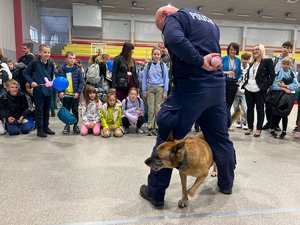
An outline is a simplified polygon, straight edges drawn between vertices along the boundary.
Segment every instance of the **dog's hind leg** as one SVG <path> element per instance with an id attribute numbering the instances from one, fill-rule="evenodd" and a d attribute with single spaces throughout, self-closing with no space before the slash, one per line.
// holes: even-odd
<path id="1" fill-rule="evenodd" d="M 197 177 L 196 181 L 195 182 L 192 187 L 188 190 L 188 195 L 192 197 L 196 194 L 195 193 L 207 176 L 208 174 L 208 172 L 206 173 L 201 176 Z"/>
<path id="2" fill-rule="evenodd" d="M 211 174 L 212 177 L 216 177 L 217 175 L 217 167 L 215 161 L 213 164 L 213 170 Z"/>
<path id="3" fill-rule="evenodd" d="M 182 190 L 182 196 L 178 203 L 178 207 L 181 208 L 185 208 L 187 205 L 188 199 L 187 182 L 187 175 L 182 173 L 182 172 L 179 171 L 180 176 L 181 180 Z"/>

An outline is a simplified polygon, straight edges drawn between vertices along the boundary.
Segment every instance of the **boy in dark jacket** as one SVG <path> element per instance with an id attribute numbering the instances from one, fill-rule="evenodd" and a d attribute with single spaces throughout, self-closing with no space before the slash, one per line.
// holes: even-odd
<path id="1" fill-rule="evenodd" d="M 62 66 L 62 67 L 59 71 L 58 76 L 62 76 L 68 79 L 69 83 L 69 86 L 63 91 L 59 92 L 59 97 L 64 100 L 62 100 L 63 102 L 63 106 L 70 111 L 72 108 L 72 112 L 78 121 L 79 118 L 78 115 L 79 102 L 80 98 L 79 99 L 80 94 L 82 91 L 84 83 L 81 68 L 79 67 L 75 64 L 76 60 L 76 55 L 72 52 L 67 52 L 65 56 L 65 58 L 66 64 Z M 66 125 L 61 133 L 65 134 L 69 134 L 70 132 L 70 126 Z M 79 134 L 80 130 L 76 122 L 73 127 L 73 131 L 75 134 Z"/>
<path id="2" fill-rule="evenodd" d="M 11 135 L 19 135 L 20 133 L 24 134 L 28 134 L 30 130 L 29 125 L 27 118 L 28 108 L 27 101 L 25 95 L 21 92 L 18 91 L 18 82 L 12 79 L 6 82 L 7 92 L 7 93 L 0 98 L 0 112 L 1 118 L 5 119 L 6 121 L 6 126 L 7 132 Z"/>
<path id="3" fill-rule="evenodd" d="M 45 78 L 47 78 L 50 82 L 53 78 L 54 68 L 53 63 L 50 59 L 50 48 L 47 44 L 43 44 L 39 46 L 39 57 L 29 63 L 29 64 L 23 72 L 23 76 L 33 89 L 33 99 L 35 106 L 35 116 L 37 132 L 38 137 L 46 138 L 48 133 L 48 135 L 53 135 L 56 133 L 49 128 L 49 113 L 51 98 L 53 91 L 53 87 L 45 87 Z"/>

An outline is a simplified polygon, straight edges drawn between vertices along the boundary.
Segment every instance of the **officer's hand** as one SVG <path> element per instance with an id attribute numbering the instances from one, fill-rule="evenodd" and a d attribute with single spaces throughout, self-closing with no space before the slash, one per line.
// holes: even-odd
<path id="1" fill-rule="evenodd" d="M 218 67 L 215 67 L 211 66 L 210 62 L 211 62 L 212 57 L 216 56 L 220 56 L 220 54 L 218 53 L 212 53 L 210 54 L 209 54 L 205 56 L 204 57 L 204 62 L 202 66 L 203 69 L 207 71 L 212 71 L 219 70 L 222 66 L 223 65 L 219 65 Z"/>

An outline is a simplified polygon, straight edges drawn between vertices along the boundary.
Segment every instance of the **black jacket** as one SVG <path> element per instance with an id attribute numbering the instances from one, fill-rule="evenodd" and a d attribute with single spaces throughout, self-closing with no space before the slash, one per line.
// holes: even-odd
<path id="1" fill-rule="evenodd" d="M 122 89 L 124 90 L 128 90 L 129 86 L 128 85 L 128 81 L 127 77 L 128 67 L 124 57 L 120 55 L 119 55 L 115 57 L 113 65 L 112 76 L 112 88 Z M 130 71 L 137 86 L 138 87 L 139 85 L 137 72 L 136 67 L 135 61 L 134 64 L 132 71 Z"/>
<path id="2" fill-rule="evenodd" d="M 266 92 L 273 83 L 274 80 L 276 76 L 275 73 L 272 59 L 268 58 L 264 58 L 266 59 L 262 59 L 257 71 L 255 79 L 258 86 L 262 92 Z M 253 65 L 254 64 L 250 64 L 250 66 L 247 72 L 245 77 L 245 81 L 242 87 L 243 89 L 248 83 L 249 77 L 249 73 L 250 69 Z"/>
<path id="3" fill-rule="evenodd" d="M 22 92 L 17 92 L 19 93 L 15 96 L 10 95 L 8 92 L 7 93 L 3 95 L 0 99 L 0 118 L 3 119 L 5 118 L 6 119 L 9 117 L 14 117 L 12 118 L 19 119 L 22 115 L 25 119 L 27 117 L 28 109 L 28 105 L 26 97 Z"/>

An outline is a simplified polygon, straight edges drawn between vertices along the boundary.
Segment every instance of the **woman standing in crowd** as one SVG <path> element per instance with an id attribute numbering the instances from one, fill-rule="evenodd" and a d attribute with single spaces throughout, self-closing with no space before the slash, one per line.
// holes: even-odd
<path id="1" fill-rule="evenodd" d="M 122 50 L 120 54 L 121 55 L 116 56 L 114 60 L 112 74 L 112 91 L 116 93 L 117 99 L 121 101 L 127 97 L 128 92 L 130 88 L 134 87 L 138 88 L 138 78 L 135 61 L 132 57 L 133 52 L 134 48 L 133 44 L 128 42 L 124 42 Z"/>
<path id="2" fill-rule="evenodd" d="M 251 64 L 245 77 L 245 82 L 243 86 L 245 89 L 245 94 L 247 105 L 247 113 L 248 129 L 244 135 L 249 135 L 253 133 L 254 113 L 254 108 L 256 104 L 257 116 L 257 123 L 256 127 L 257 129 L 253 136 L 258 138 L 261 134 L 262 127 L 264 119 L 264 110 L 265 96 L 268 89 L 272 84 L 275 78 L 275 74 L 272 59 L 268 58 L 265 58 L 265 47 L 261 44 L 255 44 L 252 51 L 253 61 Z"/>
<path id="3" fill-rule="evenodd" d="M 239 46 L 236 42 L 231 42 L 227 48 L 227 56 L 222 57 L 223 65 L 223 71 L 225 76 L 226 82 L 226 102 L 228 106 L 229 110 L 230 109 L 234 101 L 234 99 L 238 89 L 238 81 L 242 74 L 241 65 L 241 60 L 235 56 L 239 54 Z"/>

